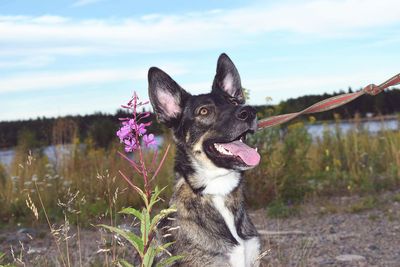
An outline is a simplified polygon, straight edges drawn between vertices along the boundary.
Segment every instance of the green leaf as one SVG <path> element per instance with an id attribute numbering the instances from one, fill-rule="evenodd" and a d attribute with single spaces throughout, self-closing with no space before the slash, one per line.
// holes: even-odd
<path id="1" fill-rule="evenodd" d="M 146 207 L 150 206 L 149 205 L 147 197 L 145 193 L 139 188 L 140 189 L 137 189 L 138 194 L 139 194 L 144 202 Z"/>
<path id="2" fill-rule="evenodd" d="M 154 216 L 151 222 L 150 228 L 151 232 L 156 226 L 160 220 L 166 217 L 170 214 L 174 212 L 176 212 L 176 208 L 172 207 L 170 208 L 161 210 L 158 214 Z"/>
<path id="3" fill-rule="evenodd" d="M 150 223 L 151 223 L 150 219 L 150 215 L 147 209 L 144 208 L 142 211 L 142 217 L 143 219 L 141 221 L 141 230 L 143 243 L 145 243 L 145 240 L 148 241 L 148 239 L 150 231 Z"/>
<path id="4" fill-rule="evenodd" d="M 148 202 L 146 194 L 144 193 L 142 189 L 141 189 L 137 186 L 133 184 L 130 180 L 123 172 L 119 171 L 119 172 L 122 176 L 129 184 L 141 197 L 144 202 L 146 207 L 148 207 Z M 131 160 L 124 155 L 125 154 L 120 153 L 118 153 L 122 156 L 129 161 Z"/>
<path id="5" fill-rule="evenodd" d="M 144 266 L 149 267 L 151 267 L 153 263 L 156 253 L 155 248 L 151 245 L 150 245 L 145 255 L 144 254 L 143 262 Z"/>
<path id="6" fill-rule="evenodd" d="M 129 208 L 125 208 L 118 213 L 120 213 L 132 215 L 139 219 L 141 221 L 143 218 L 142 213 L 139 211 L 131 207 L 127 207 Z"/>
<path id="7" fill-rule="evenodd" d="M 130 263 L 123 259 L 120 259 L 119 262 L 123 267 L 134 267 L 134 265 L 130 264 Z"/>
<path id="8" fill-rule="evenodd" d="M 164 244 L 157 247 L 156 251 L 156 255 L 163 251 L 166 251 L 168 247 L 170 247 L 173 243 L 174 245 L 175 241 L 173 242 L 169 242 Z"/>
<path id="9" fill-rule="evenodd" d="M 101 224 L 100 226 L 105 228 L 122 236 L 123 237 L 132 244 L 140 255 L 141 256 L 143 256 L 144 248 L 143 242 L 138 236 L 131 232 L 130 232 L 120 229 L 119 228 Z"/>
<path id="10" fill-rule="evenodd" d="M 151 197 L 149 205 L 149 209 L 151 210 L 152 206 L 158 202 L 160 200 L 159 195 L 165 190 L 167 186 L 166 186 L 160 190 L 159 191 L 158 186 L 156 186 L 154 192 Z"/>
<path id="11" fill-rule="evenodd" d="M 172 256 L 168 258 L 155 266 L 157 267 L 161 267 L 170 265 L 178 260 L 183 259 L 181 258 L 185 258 L 182 256 Z"/>

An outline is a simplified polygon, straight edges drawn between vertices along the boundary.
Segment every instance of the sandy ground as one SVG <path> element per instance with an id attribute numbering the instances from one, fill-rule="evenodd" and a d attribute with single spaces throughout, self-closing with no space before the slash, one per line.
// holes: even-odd
<path id="1" fill-rule="evenodd" d="M 299 214 L 283 219 L 268 218 L 266 210 L 262 209 L 251 212 L 252 218 L 262 237 L 264 256 L 262 266 L 391 266 L 396 267 L 400 266 L 400 191 L 377 195 L 373 204 L 364 205 L 366 197 L 338 197 L 326 199 L 319 199 L 301 206 Z M 12 250 L 16 260 L 14 264 L 24 266 L 62 266 L 53 237 L 46 225 L 34 227 L 9 226 L 0 230 L 0 251 L 7 253 L 7 262 L 12 261 Z M 101 266 L 111 265 L 112 259 L 112 254 L 133 260 L 134 254 L 126 245 L 117 245 L 115 251 L 104 252 L 110 247 L 110 235 L 96 227 L 81 229 L 79 243 L 77 229 L 72 226 L 68 232 L 68 248 L 69 258 L 63 257 L 67 266 L 69 260 L 70 266 Z M 65 239 L 61 244 L 60 250 L 66 255 Z"/>
<path id="2" fill-rule="evenodd" d="M 307 204 L 303 206 L 300 215 L 286 219 L 271 219 L 266 217 L 263 210 L 253 213 L 255 223 L 264 241 L 264 248 L 268 251 L 263 263 L 267 266 L 386 266 L 400 267 L 400 206 L 399 193 L 393 192 L 377 196 L 378 202 L 365 208 L 361 203 L 365 203 L 365 198 L 352 197 L 332 198 L 317 204 Z"/>

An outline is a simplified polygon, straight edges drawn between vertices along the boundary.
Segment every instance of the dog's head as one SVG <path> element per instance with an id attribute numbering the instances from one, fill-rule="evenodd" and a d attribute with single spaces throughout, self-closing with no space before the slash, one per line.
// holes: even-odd
<path id="1" fill-rule="evenodd" d="M 154 67 L 150 69 L 148 75 L 150 100 L 160 122 L 165 123 L 168 127 L 173 129 L 175 140 L 180 148 L 184 149 L 190 158 L 203 166 L 213 166 L 224 169 L 241 171 L 254 167 L 259 163 L 260 157 L 256 150 L 245 144 L 247 134 L 255 132 L 257 126 L 255 109 L 245 104 L 245 98 L 241 84 L 239 73 L 231 60 L 226 54 L 222 54 L 218 60 L 216 73 L 211 92 L 207 94 L 191 95 L 179 86 L 171 77 L 161 70 Z"/>

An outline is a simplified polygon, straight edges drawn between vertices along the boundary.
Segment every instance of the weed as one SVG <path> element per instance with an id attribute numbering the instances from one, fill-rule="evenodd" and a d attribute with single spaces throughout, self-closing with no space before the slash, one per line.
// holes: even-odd
<path id="1" fill-rule="evenodd" d="M 362 128 L 360 118 L 355 118 L 352 122 L 354 126 L 347 132 L 342 131 L 340 125 L 342 121 L 336 115 L 334 128 L 326 126 L 323 135 L 319 138 L 313 140 L 307 131 L 308 124 L 301 122 L 259 131 L 249 138 L 251 145 L 257 147 L 262 159 L 259 166 L 245 173 L 248 192 L 248 203 L 253 207 L 263 207 L 278 199 L 286 203 L 301 203 L 304 198 L 334 195 L 373 194 L 383 190 L 399 188 L 400 184 L 400 131 L 389 131 L 382 127 L 378 135 Z M 45 149 L 52 151 L 51 160 L 47 157 L 33 135 L 25 132 L 18 135 L 19 141 L 15 151 L 14 158 L 10 166 L 0 166 L 0 201 L 2 205 L 0 212 L 1 222 L 11 223 L 30 222 L 30 211 L 25 202 L 29 193 L 33 202 L 38 203 L 34 181 L 37 184 L 49 217 L 53 221 L 62 221 L 64 216 L 57 204 L 58 199 L 63 200 L 69 189 L 74 192 L 80 190 L 80 195 L 85 197 L 86 203 L 80 207 L 80 221 L 83 226 L 88 226 L 91 219 L 110 212 L 110 197 L 118 188 L 119 196 L 114 208 L 113 214 L 118 217 L 117 211 L 128 206 L 138 207 L 143 203 L 139 195 L 128 193 L 126 182 L 119 178 L 110 183 L 98 180 L 98 174 L 105 176 L 107 171 L 110 178 L 119 177 L 119 171 L 131 176 L 135 174 L 126 163 L 125 159 L 118 156 L 119 143 L 113 141 L 107 149 L 97 146 L 91 137 L 80 141 L 76 125 L 68 120 L 61 120 L 54 124 L 51 136 L 54 146 Z M 157 182 L 160 188 L 173 184 L 174 179 L 173 166 L 174 147 L 171 147 L 163 167 L 159 171 Z M 150 164 L 157 156 L 153 150 L 146 149 L 141 152 L 146 164 Z M 165 151 L 172 138 L 170 134 L 164 134 L 160 153 Z M 172 193 L 172 187 L 168 186 L 162 193 L 161 198 L 168 199 Z M 128 158 L 137 160 L 141 155 L 136 151 Z M 39 210 L 39 220 L 44 220 L 43 211 Z M 137 186 L 143 187 L 143 180 L 136 180 Z M 74 216 L 69 219 L 75 225 Z M 166 203 L 159 203 L 164 208 Z M 313 118 L 309 123 L 315 123 Z"/>
<path id="2" fill-rule="evenodd" d="M 322 206 L 321 207 L 319 211 L 320 216 L 321 215 L 328 214 L 334 214 L 339 212 L 339 209 L 337 205 L 331 203 L 327 203 Z"/>
<path id="3" fill-rule="evenodd" d="M 370 214 L 368 217 L 369 220 L 372 221 L 376 221 L 380 219 L 379 215 L 375 214 Z"/>
<path id="4" fill-rule="evenodd" d="M 400 193 L 398 193 L 393 196 L 393 201 L 398 202 L 400 202 Z"/>
<path id="5" fill-rule="evenodd" d="M 298 215 L 299 213 L 299 206 L 290 206 L 286 204 L 281 200 L 276 200 L 272 202 L 267 206 L 267 215 L 272 218 L 287 218 L 291 216 Z"/>
<path id="6" fill-rule="evenodd" d="M 378 207 L 379 203 L 380 204 L 377 198 L 373 196 L 369 196 L 361 199 L 357 202 L 354 204 L 350 205 L 347 209 L 348 212 L 351 213 L 358 213 Z"/>
<path id="7" fill-rule="evenodd" d="M 122 106 L 132 112 L 132 118 L 121 118 L 122 122 L 122 126 L 117 134 L 124 146 L 126 152 L 138 151 L 139 159 L 131 159 L 123 153 L 119 153 L 121 157 L 125 159 L 130 166 L 143 180 L 143 189 L 139 187 L 123 172 L 119 171 L 121 176 L 140 197 L 144 206 L 139 210 L 132 207 L 123 209 L 120 213 L 129 215 L 139 221 L 140 227 L 140 236 L 130 231 L 110 225 L 100 225 L 103 227 L 119 235 L 128 241 L 134 248 L 140 258 L 140 267 L 149 267 L 153 266 L 155 260 L 160 254 L 164 254 L 162 261 L 156 266 L 167 266 L 182 258 L 182 256 L 172 254 L 167 250 L 174 242 L 160 244 L 156 237 L 157 233 L 157 227 L 160 221 L 177 211 L 174 207 L 163 209 L 154 215 L 152 211 L 155 205 L 161 200 L 160 195 L 165 188 L 161 189 L 157 186 L 152 191 L 151 183 L 157 176 L 168 154 L 169 145 L 160 161 L 157 165 L 156 160 L 157 152 L 154 153 L 154 157 L 150 164 L 146 164 L 145 158 L 143 152 L 144 147 L 156 146 L 156 142 L 153 134 L 148 134 L 146 128 L 151 123 L 142 123 L 142 119 L 147 117 L 150 113 L 137 113 L 137 108 L 146 104 L 139 101 L 136 92 L 133 97 L 126 106 Z M 134 266 L 122 258 L 117 261 L 124 266 Z M 110 206 L 110 213 L 112 212 Z"/>
<path id="8" fill-rule="evenodd" d="M 0 267 L 14 267 L 16 266 L 9 263 L 5 263 L 5 253 L 1 252 L 0 253 Z"/>

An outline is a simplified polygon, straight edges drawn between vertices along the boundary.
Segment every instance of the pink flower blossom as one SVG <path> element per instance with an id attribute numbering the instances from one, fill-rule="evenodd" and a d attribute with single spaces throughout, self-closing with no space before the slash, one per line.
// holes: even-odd
<path id="1" fill-rule="evenodd" d="M 124 141 L 125 147 L 125 151 L 128 152 L 132 152 L 136 150 L 137 148 L 137 143 L 135 139 L 133 138 L 131 139 L 125 139 Z"/>
<path id="2" fill-rule="evenodd" d="M 130 125 L 124 125 L 116 132 L 118 133 L 116 133 L 120 140 L 120 142 L 123 142 L 124 139 L 130 138 L 132 134 L 131 129 L 129 126 Z"/>
<path id="3" fill-rule="evenodd" d="M 143 135 L 147 132 L 146 125 L 142 123 L 140 123 L 137 128 L 137 130 L 139 134 L 139 135 Z"/>
<path id="4" fill-rule="evenodd" d="M 145 135 L 143 136 L 143 140 L 147 148 L 148 147 L 155 147 L 157 146 L 155 138 L 153 134 L 148 134 L 150 135 Z"/>
<path id="5" fill-rule="evenodd" d="M 150 116 L 150 112 L 136 113 L 137 108 L 144 105 L 149 102 L 137 102 L 139 97 L 135 94 L 133 98 L 129 101 L 127 105 L 122 107 L 129 110 L 133 112 L 132 118 L 119 118 L 120 121 L 122 121 L 120 129 L 116 133 L 116 134 L 120 140 L 120 142 L 124 144 L 126 152 L 132 152 L 139 148 L 140 144 L 140 139 L 141 137 L 146 148 L 152 147 L 156 147 L 156 142 L 153 134 L 146 135 L 147 131 L 146 127 L 150 126 L 151 122 L 142 123 L 142 120 Z"/>

